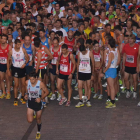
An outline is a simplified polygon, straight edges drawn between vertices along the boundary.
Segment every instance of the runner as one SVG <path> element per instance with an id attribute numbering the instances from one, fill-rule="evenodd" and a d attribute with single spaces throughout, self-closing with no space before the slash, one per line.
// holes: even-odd
<path id="1" fill-rule="evenodd" d="M 25 87 L 25 83 L 26 71 L 25 67 L 29 60 L 29 57 L 25 49 L 21 47 L 21 41 L 18 39 L 16 39 L 15 42 L 15 47 L 10 50 L 8 55 L 7 70 L 7 71 L 10 77 L 11 73 L 10 70 L 10 66 L 11 56 L 12 58 L 12 64 L 11 68 L 12 72 L 12 76 L 14 77 L 14 98 L 15 98 L 14 102 L 14 106 L 18 106 L 17 96 L 18 92 L 19 83 L 19 79 L 21 79 L 21 88 L 22 96 L 20 100 L 23 103 L 21 104 L 26 104 L 25 99 L 24 101 Z"/>
<path id="2" fill-rule="evenodd" d="M 129 38 L 129 43 L 125 45 L 124 44 L 123 51 L 123 64 L 126 66 L 123 68 L 124 74 L 124 79 L 127 90 L 126 94 L 126 98 L 129 98 L 131 96 L 129 82 L 128 77 L 129 79 L 130 74 L 132 74 L 134 87 L 133 98 L 135 98 L 136 100 L 137 96 L 137 92 L 136 94 L 137 86 L 137 74 L 139 71 L 139 67 L 138 69 L 139 63 L 140 52 L 139 45 L 135 43 L 136 39 L 135 35 L 131 35 Z"/>
<path id="3" fill-rule="evenodd" d="M 7 45 L 8 36 L 3 34 L 2 37 L 0 47 L 0 76 L 1 82 L 2 92 L 3 92 L 1 96 L 0 95 L 0 99 L 2 99 L 6 97 L 6 99 L 10 99 L 11 98 L 10 91 L 10 83 L 9 78 L 10 78 L 8 74 L 7 73 L 7 61 L 9 52 L 11 49 L 11 47 L 8 43 Z M 5 91 L 5 85 L 4 81 L 6 78 L 6 83 L 7 91 Z"/>
<path id="4" fill-rule="evenodd" d="M 80 45 L 79 49 L 80 51 L 78 54 L 77 70 L 78 80 L 78 88 L 80 100 L 76 106 L 74 106 L 78 108 L 84 106 L 84 104 L 82 98 L 82 90 L 84 84 L 84 86 L 86 95 L 87 95 L 86 105 L 89 107 L 91 106 L 90 100 L 91 90 L 91 78 L 93 81 L 94 67 L 94 60 L 93 53 L 88 50 L 85 49 L 87 48 L 83 45 Z"/>
<path id="5" fill-rule="evenodd" d="M 40 132 L 42 124 L 42 123 L 41 119 L 43 106 L 42 105 L 42 100 L 47 96 L 49 92 L 47 88 L 44 84 L 44 83 L 36 79 L 36 74 L 37 73 L 33 72 L 31 74 L 30 72 L 29 78 L 30 76 L 29 80 L 26 81 L 26 93 L 24 98 L 25 98 L 26 101 L 27 99 L 27 120 L 29 123 L 33 123 L 32 122 L 34 118 L 33 115 L 34 111 L 36 112 L 37 128 L 37 130 L 36 139 L 39 140 L 41 136 Z M 42 90 L 43 92 L 45 94 L 42 94 Z"/>
<path id="6" fill-rule="evenodd" d="M 60 100 L 59 105 L 63 105 L 67 100 L 66 106 L 70 106 L 70 102 L 72 91 L 71 83 L 72 81 L 72 77 L 74 73 L 76 65 L 75 62 L 73 54 L 69 53 L 68 48 L 69 47 L 65 44 L 63 44 L 61 48 L 62 50 L 62 52 L 58 59 L 57 63 L 56 64 L 56 74 L 59 75 L 57 81 L 57 88 L 62 97 L 61 102 Z M 68 102 L 67 99 L 64 95 L 62 87 L 64 80 L 67 81 L 68 95 Z M 60 70 L 59 68 L 60 65 Z"/>

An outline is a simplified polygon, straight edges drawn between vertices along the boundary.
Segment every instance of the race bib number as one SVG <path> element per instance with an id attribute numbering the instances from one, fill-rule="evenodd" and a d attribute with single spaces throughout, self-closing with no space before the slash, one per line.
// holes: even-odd
<path id="1" fill-rule="evenodd" d="M 126 62 L 130 63 L 134 63 L 134 56 L 130 55 L 126 55 Z"/>
<path id="2" fill-rule="evenodd" d="M 68 65 L 61 64 L 60 66 L 60 70 L 63 72 L 68 72 Z"/>
<path id="3" fill-rule="evenodd" d="M 3 64 L 7 64 L 7 58 L 3 57 L 0 57 L 0 63 Z"/>
<path id="4" fill-rule="evenodd" d="M 29 61 L 32 61 L 32 54 L 28 54 L 29 58 Z"/>
<path id="5" fill-rule="evenodd" d="M 100 60 L 100 55 L 94 55 L 94 58 L 96 62 L 99 62 Z"/>
<path id="6" fill-rule="evenodd" d="M 51 62 L 51 63 L 56 65 L 56 64 L 58 57 L 54 57 Z"/>
<path id="7" fill-rule="evenodd" d="M 71 52 L 72 52 L 73 48 L 68 48 L 68 51 Z"/>
<path id="8" fill-rule="evenodd" d="M 81 60 L 80 63 L 80 67 L 84 68 L 88 67 L 89 63 L 89 60 Z"/>
<path id="9" fill-rule="evenodd" d="M 24 60 L 22 59 L 15 59 L 15 65 L 16 67 L 20 67 L 24 64 Z"/>

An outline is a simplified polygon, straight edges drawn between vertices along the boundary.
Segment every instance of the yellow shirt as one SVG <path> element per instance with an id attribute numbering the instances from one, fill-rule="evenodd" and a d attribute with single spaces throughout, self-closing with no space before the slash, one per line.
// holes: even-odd
<path id="1" fill-rule="evenodd" d="M 87 34 L 88 39 L 89 39 L 89 35 L 91 31 L 91 30 L 89 27 L 83 31 Z"/>
<path id="2" fill-rule="evenodd" d="M 140 20 L 140 15 L 139 17 L 136 13 L 137 22 L 139 22 Z"/>

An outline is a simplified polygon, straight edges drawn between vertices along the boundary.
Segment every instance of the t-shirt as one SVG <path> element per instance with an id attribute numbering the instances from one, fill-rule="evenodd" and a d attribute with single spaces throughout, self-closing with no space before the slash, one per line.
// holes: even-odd
<path id="1" fill-rule="evenodd" d="M 63 33 L 63 37 L 67 36 L 67 32 L 62 28 L 61 28 L 58 30 L 56 30 L 56 28 L 51 29 L 55 32 L 58 31 L 62 31 Z"/>
<path id="2" fill-rule="evenodd" d="M 48 13 L 52 13 L 51 12 L 52 7 L 50 6 L 47 8 L 46 8 L 48 12 Z"/>
<path id="3" fill-rule="evenodd" d="M 7 27 L 11 22 L 12 24 L 12 21 L 8 19 L 9 20 L 4 21 L 2 18 L 2 25 Z"/>
<path id="4" fill-rule="evenodd" d="M 58 16 L 60 17 L 58 18 L 60 18 L 64 16 L 63 12 L 60 12 Z M 55 16 L 56 15 L 56 11 L 54 11 L 53 16 Z"/>

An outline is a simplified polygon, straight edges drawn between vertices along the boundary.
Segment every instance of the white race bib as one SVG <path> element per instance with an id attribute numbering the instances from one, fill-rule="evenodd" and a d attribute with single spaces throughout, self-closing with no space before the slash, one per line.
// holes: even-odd
<path id="1" fill-rule="evenodd" d="M 0 57 L 0 63 L 3 64 L 7 64 L 7 58 L 5 57 Z"/>
<path id="2" fill-rule="evenodd" d="M 94 55 L 94 58 L 96 62 L 99 62 L 100 60 L 100 55 Z"/>
<path id="3" fill-rule="evenodd" d="M 58 57 L 54 57 L 51 62 L 51 63 L 56 65 L 56 64 Z"/>
<path id="4" fill-rule="evenodd" d="M 28 54 L 29 58 L 29 61 L 32 61 L 32 54 Z"/>
<path id="5" fill-rule="evenodd" d="M 133 63 L 134 63 L 134 56 L 130 55 L 126 55 L 126 62 Z"/>
<path id="6" fill-rule="evenodd" d="M 60 66 L 60 70 L 63 72 L 68 72 L 68 65 L 61 64 Z"/>

